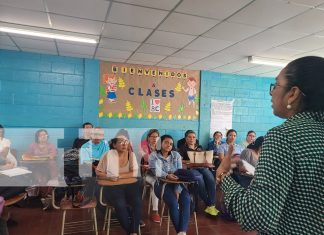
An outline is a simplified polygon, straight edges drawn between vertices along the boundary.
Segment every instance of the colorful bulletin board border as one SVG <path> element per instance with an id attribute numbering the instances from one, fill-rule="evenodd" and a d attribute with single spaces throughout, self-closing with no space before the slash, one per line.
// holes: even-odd
<path id="1" fill-rule="evenodd" d="M 116 63 L 101 61 L 100 66 L 100 75 L 99 118 L 148 119 L 173 120 L 197 120 L 199 116 L 199 107 L 200 75 L 199 71 L 186 70 L 139 65 Z"/>

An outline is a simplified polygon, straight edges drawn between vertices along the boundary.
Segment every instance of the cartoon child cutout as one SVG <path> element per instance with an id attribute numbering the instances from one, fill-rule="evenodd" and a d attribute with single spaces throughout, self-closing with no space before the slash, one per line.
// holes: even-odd
<path id="1" fill-rule="evenodd" d="M 186 92 L 188 92 L 188 103 L 190 107 L 191 103 L 194 107 L 195 103 L 195 97 L 197 92 L 196 91 L 196 87 L 195 89 L 196 83 L 196 79 L 193 77 L 189 77 L 187 83 L 188 87 L 182 89 Z"/>
<path id="2" fill-rule="evenodd" d="M 109 76 L 108 74 L 104 76 L 104 81 L 106 85 L 106 92 L 108 100 L 113 103 L 116 102 L 117 96 L 116 97 L 117 85 L 117 80 L 115 76 Z"/>

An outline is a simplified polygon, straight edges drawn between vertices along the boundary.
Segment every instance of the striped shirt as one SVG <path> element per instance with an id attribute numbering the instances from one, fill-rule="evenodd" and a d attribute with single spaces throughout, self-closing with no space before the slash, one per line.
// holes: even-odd
<path id="1" fill-rule="evenodd" d="M 281 125 L 270 130 L 267 134 L 262 147 L 260 158 L 256 171 L 255 177 L 251 184 L 247 189 L 243 189 L 230 177 L 226 176 L 221 186 L 225 194 L 225 203 L 232 216 L 236 219 L 244 230 L 257 230 L 259 234 L 324 234 L 324 116 L 324 112 L 304 112 L 299 113 L 288 119 Z"/>

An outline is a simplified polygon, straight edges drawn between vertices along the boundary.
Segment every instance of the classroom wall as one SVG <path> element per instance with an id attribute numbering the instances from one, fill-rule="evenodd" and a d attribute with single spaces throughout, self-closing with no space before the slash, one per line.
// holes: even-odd
<path id="1" fill-rule="evenodd" d="M 237 143 L 246 138 L 247 131 L 252 130 L 256 131 L 257 136 L 264 135 L 271 128 L 282 123 L 283 120 L 274 116 L 272 112 L 271 103 L 271 97 L 269 94 L 269 84 L 274 82 L 274 78 L 226 74 L 207 71 L 201 71 L 201 99 L 200 108 L 199 139 L 204 140 L 208 139 L 210 131 L 210 118 L 211 100 L 225 100 L 230 101 L 234 100 L 233 107 L 233 117 L 232 128 L 238 132 L 237 139 Z M 205 140 L 202 144 L 208 144 Z"/>
<path id="2" fill-rule="evenodd" d="M 201 88 L 200 119 L 196 121 L 174 121 L 123 119 L 112 119 L 98 118 L 99 64 L 98 60 L 85 59 L 5 50 L 0 50 L 0 123 L 8 127 L 46 127 L 64 128 L 64 137 L 58 140 L 58 146 L 65 148 L 71 146 L 72 141 L 78 134 L 78 128 L 86 121 L 90 121 L 96 126 L 108 128 L 158 128 L 162 134 L 171 134 L 177 140 L 181 138 L 187 129 L 191 129 L 199 133 L 200 142 L 205 146 L 209 138 L 210 104 L 211 99 L 235 100 L 234 104 L 233 127 L 238 130 L 239 139 L 250 129 L 256 130 L 258 135 L 263 134 L 271 127 L 283 121 L 272 116 L 270 98 L 268 94 L 269 84 L 274 79 L 223 74 L 205 71 L 201 72 Z"/>

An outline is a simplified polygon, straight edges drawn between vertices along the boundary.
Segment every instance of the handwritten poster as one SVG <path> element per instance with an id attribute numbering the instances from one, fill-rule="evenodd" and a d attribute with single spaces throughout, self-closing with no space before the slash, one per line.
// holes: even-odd
<path id="1" fill-rule="evenodd" d="M 227 129 L 228 130 L 232 128 L 233 104 L 235 100 L 231 101 L 211 100 L 211 111 L 210 132 L 210 137 L 212 137 L 214 132 L 218 131 L 222 132 L 223 136 L 226 136 Z"/>
<path id="2" fill-rule="evenodd" d="M 100 75 L 99 118 L 148 119 L 175 120 L 197 120 L 199 116 L 200 79 L 200 75 L 199 71 L 186 70 L 139 65 L 116 63 L 101 61 L 100 68 Z"/>

